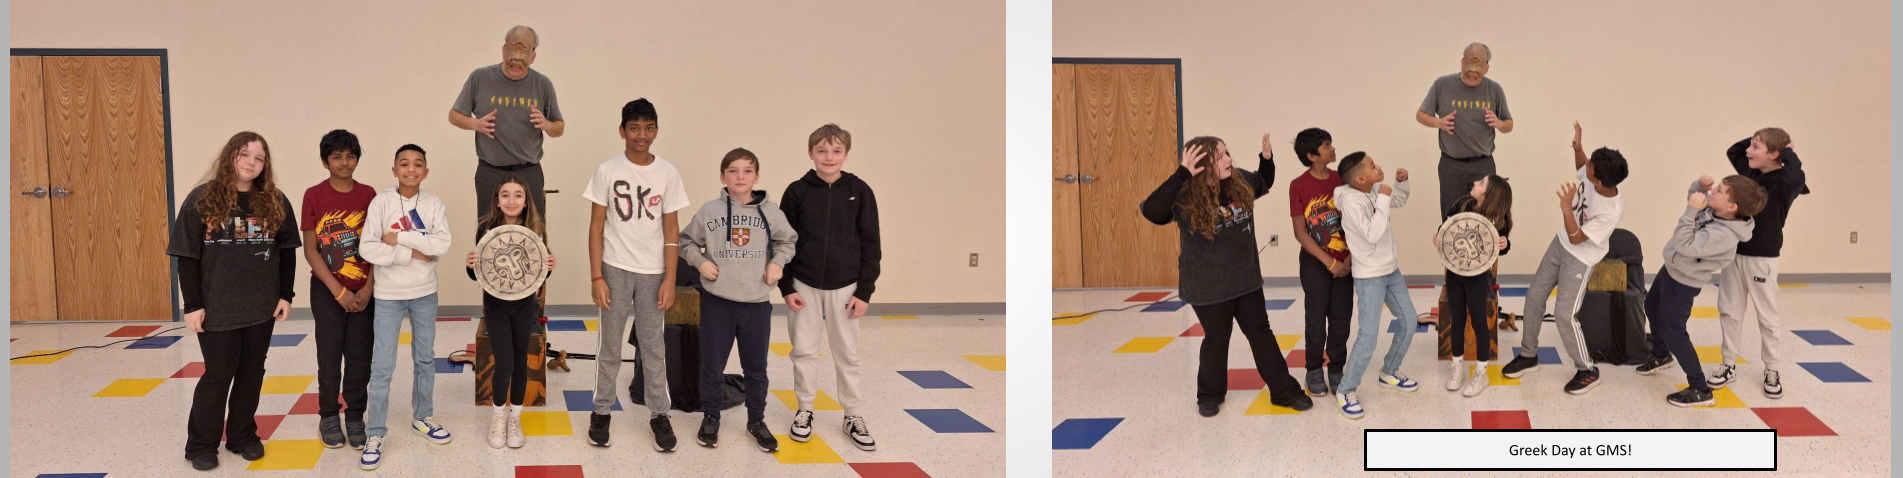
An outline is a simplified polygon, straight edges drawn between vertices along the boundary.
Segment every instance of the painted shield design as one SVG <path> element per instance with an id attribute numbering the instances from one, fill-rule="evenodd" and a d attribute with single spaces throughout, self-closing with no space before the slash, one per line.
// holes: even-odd
<path id="1" fill-rule="evenodd" d="M 540 237 L 525 227 L 514 225 L 503 225 L 490 230 L 479 242 L 477 249 L 477 262 L 476 273 L 479 283 L 485 292 L 499 299 L 516 300 L 531 296 L 537 292 L 546 278 L 548 250 Z"/>
<path id="2" fill-rule="evenodd" d="M 1454 215 L 1448 218 L 1438 230 L 1439 246 L 1438 251 L 1442 262 L 1446 269 L 1462 276 L 1475 276 L 1490 269 L 1498 257 L 1497 241 L 1499 236 L 1491 221 L 1476 213 L 1468 212 Z"/>

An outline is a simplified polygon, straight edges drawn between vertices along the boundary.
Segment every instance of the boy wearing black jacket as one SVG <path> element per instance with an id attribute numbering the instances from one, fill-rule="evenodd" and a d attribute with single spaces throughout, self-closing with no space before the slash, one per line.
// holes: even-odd
<path id="1" fill-rule="evenodd" d="M 871 188 L 856 176 L 841 170 L 851 146 L 851 134 L 834 124 L 826 124 L 809 135 L 809 156 L 814 162 L 814 169 L 786 187 L 779 205 L 798 237 L 793 258 L 778 286 L 790 311 L 787 329 L 793 346 L 789 355 L 795 371 L 794 390 L 799 404 L 790 431 L 790 439 L 804 443 L 810 438 L 817 384 L 818 354 L 822 338 L 828 336 L 836 370 L 837 398 L 844 412 L 844 430 L 857 448 L 868 451 L 877 449 L 859 409 L 858 319 L 865 315 L 880 271 L 880 249 L 877 205 Z"/>
<path id="2" fill-rule="evenodd" d="M 1783 241 L 1782 229 L 1796 196 L 1809 193 L 1801 163 L 1793 150 L 1789 135 L 1780 128 L 1764 128 L 1727 149 L 1727 157 L 1738 174 L 1750 179 L 1765 189 L 1768 197 L 1762 211 L 1757 216 L 1752 238 L 1737 247 L 1737 260 L 1720 272 L 1717 304 L 1722 332 L 1722 366 L 1707 380 L 1711 388 L 1723 388 L 1735 379 L 1735 363 L 1742 354 L 1744 325 L 1747 303 L 1756 307 L 1764 373 L 1763 391 L 1767 398 L 1781 398 L 1779 345 L 1782 333 L 1776 302 L 1778 287 L 1779 255 Z"/>

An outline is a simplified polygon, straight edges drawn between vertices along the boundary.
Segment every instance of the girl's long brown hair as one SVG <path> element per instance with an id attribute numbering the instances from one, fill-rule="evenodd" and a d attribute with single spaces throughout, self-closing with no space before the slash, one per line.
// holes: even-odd
<path id="1" fill-rule="evenodd" d="M 1505 178 L 1494 174 L 1484 176 L 1488 182 L 1486 191 L 1483 198 L 1478 201 L 1475 207 L 1475 212 L 1485 217 L 1495 225 L 1497 230 L 1503 231 L 1510 230 L 1512 226 L 1511 208 L 1512 202 L 1512 191 Z"/>
<path id="2" fill-rule="evenodd" d="M 229 216 L 238 209 L 236 184 L 238 180 L 234 168 L 236 158 L 250 142 L 258 142 L 263 150 L 262 167 L 260 175 L 252 181 L 251 214 L 258 219 L 260 228 L 265 235 L 275 235 L 289 213 L 283 209 L 279 198 L 283 195 L 276 189 L 272 162 L 273 158 L 266 140 L 256 132 L 244 131 L 231 137 L 221 151 L 203 180 L 205 191 L 194 204 L 195 209 L 209 227 L 227 227 Z"/>
<path id="3" fill-rule="evenodd" d="M 1226 179 L 1218 179 L 1213 167 L 1218 155 L 1218 146 L 1225 144 L 1218 138 L 1207 135 L 1190 139 L 1184 146 L 1185 150 L 1200 146 L 1205 155 L 1198 164 L 1204 169 L 1191 178 L 1178 197 L 1178 204 L 1187 220 L 1192 232 L 1210 240 L 1214 239 L 1219 212 L 1216 208 L 1226 206 L 1221 199 L 1226 198 L 1228 203 L 1234 203 L 1246 212 L 1252 212 L 1254 196 L 1250 188 L 1238 174 L 1232 174 Z"/>

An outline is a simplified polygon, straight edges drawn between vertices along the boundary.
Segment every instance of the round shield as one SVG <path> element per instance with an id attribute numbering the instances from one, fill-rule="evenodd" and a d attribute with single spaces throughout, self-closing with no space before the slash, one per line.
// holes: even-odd
<path id="1" fill-rule="evenodd" d="M 1438 231 L 1439 246 L 1438 250 L 1442 263 L 1447 270 L 1462 276 L 1474 276 L 1489 270 L 1498 258 L 1498 233 L 1491 221 L 1478 213 L 1468 212 L 1451 216 L 1442 225 Z"/>
<path id="2" fill-rule="evenodd" d="M 478 243 L 476 273 L 478 281 L 484 291 L 499 299 L 515 300 L 534 295 L 546 279 L 548 250 L 541 238 L 528 228 L 516 225 L 502 225 L 490 230 Z"/>

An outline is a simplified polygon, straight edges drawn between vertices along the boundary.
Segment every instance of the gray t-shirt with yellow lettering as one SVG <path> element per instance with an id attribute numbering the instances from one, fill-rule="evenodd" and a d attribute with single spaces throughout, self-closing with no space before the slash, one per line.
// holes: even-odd
<path id="1" fill-rule="evenodd" d="M 1493 155 L 1496 131 L 1486 124 L 1486 111 L 1491 109 L 1499 120 L 1512 120 L 1502 88 L 1490 78 L 1483 78 L 1480 86 L 1470 87 L 1461 81 L 1461 75 L 1457 73 L 1440 77 L 1435 80 L 1419 109 L 1436 117 L 1443 117 L 1448 114 L 1458 112 L 1455 116 L 1454 134 L 1450 135 L 1440 131 L 1436 132 L 1442 153 L 1454 158 L 1467 158 Z"/>
<path id="2" fill-rule="evenodd" d="M 528 75 L 521 80 L 513 80 L 504 75 L 500 63 L 476 69 L 471 72 L 452 108 L 457 112 L 477 117 L 485 116 L 492 111 L 496 112 L 494 138 L 479 132 L 474 133 L 477 156 L 482 161 L 493 166 L 509 166 L 525 164 L 538 164 L 542 157 L 543 133 L 531 123 L 531 109 L 538 109 L 549 122 L 562 120 L 554 89 L 549 79 L 538 71 L 529 68 Z"/>

